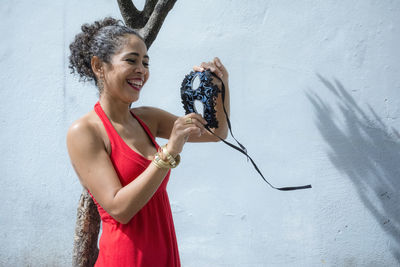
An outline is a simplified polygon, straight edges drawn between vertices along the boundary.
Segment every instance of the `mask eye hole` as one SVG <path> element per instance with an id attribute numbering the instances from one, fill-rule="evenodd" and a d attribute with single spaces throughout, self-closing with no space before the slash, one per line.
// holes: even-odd
<path id="1" fill-rule="evenodd" d="M 194 103 L 193 104 L 195 112 L 203 116 L 204 112 L 204 108 L 203 103 L 199 100 L 194 100 Z"/>
<path id="2" fill-rule="evenodd" d="M 197 90 L 199 88 L 200 84 L 200 80 L 199 75 L 195 75 L 193 79 L 192 80 L 192 90 Z"/>

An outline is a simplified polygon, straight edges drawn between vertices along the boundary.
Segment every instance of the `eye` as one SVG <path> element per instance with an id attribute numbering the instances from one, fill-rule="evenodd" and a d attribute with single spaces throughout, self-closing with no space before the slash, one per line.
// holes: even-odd
<path id="1" fill-rule="evenodd" d="M 132 63 L 136 63 L 136 60 L 132 59 L 126 59 L 127 62 Z"/>
<path id="2" fill-rule="evenodd" d="M 149 63 L 148 62 L 144 62 L 142 63 L 145 68 L 148 68 L 149 67 Z"/>

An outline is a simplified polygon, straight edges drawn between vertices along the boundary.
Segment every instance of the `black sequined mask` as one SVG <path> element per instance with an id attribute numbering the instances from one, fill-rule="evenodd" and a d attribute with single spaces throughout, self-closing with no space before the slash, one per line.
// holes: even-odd
<path id="1" fill-rule="evenodd" d="M 193 113 L 198 113 L 195 106 L 195 101 L 200 101 L 203 106 L 203 118 L 207 121 L 207 125 L 205 127 L 209 132 L 218 138 L 223 142 L 246 156 L 248 160 L 250 160 L 256 170 L 268 185 L 277 190 L 286 191 L 311 188 L 311 185 L 288 187 L 276 187 L 267 181 L 252 158 L 248 155 L 247 150 L 233 135 L 230 120 L 224 105 L 225 91 L 225 86 L 221 79 L 208 70 L 201 72 L 191 72 L 185 76 L 181 86 L 181 95 L 182 101 L 186 114 Z M 222 104 L 229 130 L 231 135 L 239 146 L 230 143 L 215 134 L 210 128 L 218 128 L 218 122 L 216 118 L 216 114 L 215 107 L 217 98 L 219 93 L 221 93 Z M 212 81 L 213 77 L 215 77 L 221 81 L 222 86 L 221 91 Z M 198 77 L 200 81 L 197 88 L 193 88 L 196 77 Z"/>
<path id="2" fill-rule="evenodd" d="M 201 114 L 206 121 L 208 122 L 207 126 L 211 128 L 218 128 L 218 122 L 216 118 L 216 112 L 214 108 L 216 103 L 217 96 L 220 91 L 218 87 L 212 83 L 213 76 L 209 70 L 202 72 L 196 72 L 192 71 L 190 74 L 186 75 L 182 83 L 181 88 L 181 95 L 183 106 L 185 110 L 186 114 L 193 113 L 200 113 L 196 110 L 195 103 L 196 100 L 201 102 L 203 106 L 203 114 Z M 199 78 L 200 82 L 198 88 L 193 88 L 194 82 L 197 77 Z"/>

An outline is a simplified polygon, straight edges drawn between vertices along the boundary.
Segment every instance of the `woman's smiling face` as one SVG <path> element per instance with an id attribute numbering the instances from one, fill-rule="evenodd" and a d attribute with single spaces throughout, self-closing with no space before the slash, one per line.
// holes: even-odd
<path id="1" fill-rule="evenodd" d="M 132 34 L 124 36 L 124 40 L 122 46 L 111 58 L 110 63 L 104 63 L 103 67 L 104 75 L 103 94 L 107 94 L 113 98 L 118 98 L 124 102 L 131 103 L 138 100 L 140 92 L 149 77 L 149 58 L 147 54 L 147 49 L 145 43 L 138 37 Z"/>

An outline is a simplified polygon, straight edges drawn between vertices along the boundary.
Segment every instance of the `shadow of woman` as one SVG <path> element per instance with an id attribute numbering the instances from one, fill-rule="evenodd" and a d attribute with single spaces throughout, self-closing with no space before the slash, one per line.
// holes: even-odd
<path id="1" fill-rule="evenodd" d="M 307 97 L 314 107 L 317 127 L 329 147 L 328 156 L 333 165 L 353 182 L 358 193 L 365 206 L 373 215 L 384 232 L 391 236 L 392 240 L 390 249 L 396 260 L 400 263 L 400 133 L 392 127 L 388 127 L 370 105 L 365 112 L 338 80 L 330 81 L 318 74 L 317 75 L 320 81 L 333 96 L 337 104 L 333 105 L 324 100 L 315 92 L 307 92 Z M 338 116 L 342 116 L 343 120 L 338 122 Z"/>

